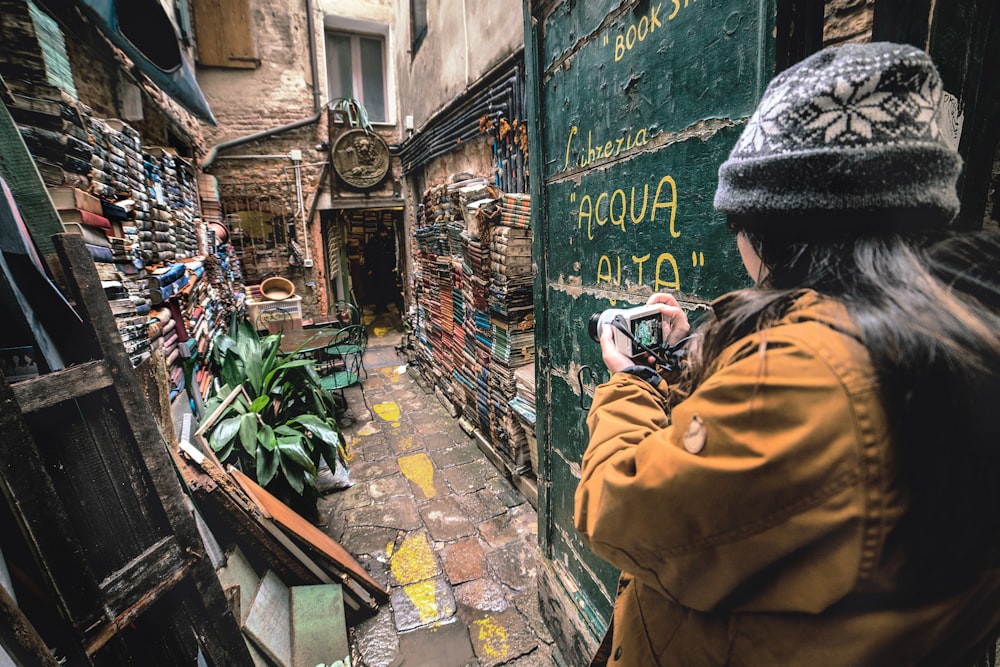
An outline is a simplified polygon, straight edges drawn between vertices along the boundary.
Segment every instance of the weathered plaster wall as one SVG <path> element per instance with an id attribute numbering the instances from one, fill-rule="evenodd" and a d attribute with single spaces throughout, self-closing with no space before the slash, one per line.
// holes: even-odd
<path id="1" fill-rule="evenodd" d="M 515 0 L 497 0 L 493 3 L 474 0 L 427 0 L 428 33 L 415 54 L 411 54 L 409 2 L 397 2 L 396 24 L 398 37 L 395 44 L 394 56 L 397 68 L 397 84 L 401 117 L 413 115 L 415 129 L 419 130 L 433 114 L 452 101 L 493 67 L 523 46 L 522 6 Z"/>

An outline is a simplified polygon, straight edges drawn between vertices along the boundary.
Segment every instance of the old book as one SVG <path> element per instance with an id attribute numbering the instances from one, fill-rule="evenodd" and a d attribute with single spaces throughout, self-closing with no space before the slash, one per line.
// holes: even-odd
<path id="1" fill-rule="evenodd" d="M 102 215 L 79 209 L 67 209 L 58 211 L 60 219 L 64 222 L 73 222 L 102 229 L 111 230 L 112 226 L 109 220 Z"/>
<path id="2" fill-rule="evenodd" d="M 101 199 L 78 188 L 64 186 L 49 188 L 49 193 L 57 210 L 61 211 L 76 209 L 89 212 L 104 217 L 104 209 Z"/>
<path id="3" fill-rule="evenodd" d="M 110 248 L 110 242 L 108 238 L 101 229 L 73 222 L 64 222 L 63 227 L 68 232 L 82 235 L 85 243 L 106 248 Z"/>

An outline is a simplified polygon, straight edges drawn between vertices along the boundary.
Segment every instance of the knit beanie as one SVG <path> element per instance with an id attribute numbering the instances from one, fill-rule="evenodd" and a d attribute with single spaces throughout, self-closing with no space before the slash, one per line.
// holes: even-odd
<path id="1" fill-rule="evenodd" d="M 727 214 L 746 215 L 774 214 L 789 216 L 850 212 L 919 211 L 945 224 L 954 218 L 960 208 L 955 186 L 962 162 L 937 125 L 943 90 L 941 80 L 928 54 L 915 47 L 893 43 L 847 44 L 819 51 L 773 78 L 730 155 L 719 169 L 719 182 L 714 201 L 715 208 Z"/>

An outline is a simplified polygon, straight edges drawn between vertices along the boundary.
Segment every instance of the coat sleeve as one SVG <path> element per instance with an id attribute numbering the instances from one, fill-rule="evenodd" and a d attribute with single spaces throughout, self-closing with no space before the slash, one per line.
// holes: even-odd
<path id="1" fill-rule="evenodd" d="M 861 479 L 862 439 L 855 407 L 858 403 L 826 362 L 795 341 L 772 340 L 764 355 L 757 346 L 716 372 L 674 410 L 668 426 L 661 395 L 643 381 L 620 373 L 597 389 L 588 419 L 590 438 L 575 499 L 576 527 L 596 554 L 684 605 L 704 612 L 721 607 L 748 610 L 821 611 L 847 593 L 856 582 L 861 557 L 865 502 Z"/>

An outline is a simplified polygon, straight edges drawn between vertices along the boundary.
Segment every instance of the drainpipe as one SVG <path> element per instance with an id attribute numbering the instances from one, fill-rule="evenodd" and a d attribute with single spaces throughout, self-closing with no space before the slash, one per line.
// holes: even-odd
<path id="1" fill-rule="evenodd" d="M 310 117 L 286 125 L 237 138 L 217 144 L 211 148 L 205 160 L 201 165 L 202 170 L 207 170 L 217 158 L 220 150 L 248 143 L 288 131 L 314 124 L 320 120 L 322 113 L 322 97 L 318 77 L 318 65 L 316 59 L 316 52 L 315 25 L 312 8 L 312 0 L 304 0 L 306 14 L 310 64 L 313 86 L 313 100 L 314 114 Z"/>

